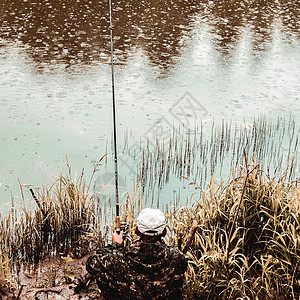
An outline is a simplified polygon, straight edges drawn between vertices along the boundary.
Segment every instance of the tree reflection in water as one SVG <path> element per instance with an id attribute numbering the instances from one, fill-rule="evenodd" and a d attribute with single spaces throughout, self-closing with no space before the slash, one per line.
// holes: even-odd
<path id="1" fill-rule="evenodd" d="M 137 49 L 142 49 L 151 64 L 156 65 L 163 69 L 171 68 L 181 54 L 187 37 L 192 36 L 192 29 L 201 30 L 201 24 L 208 24 L 212 35 L 212 41 L 218 51 L 225 55 L 229 55 L 236 46 L 246 28 L 250 33 L 252 50 L 257 51 L 267 50 L 272 39 L 274 28 L 278 27 L 285 35 L 285 41 L 292 41 L 300 37 L 300 1 L 272 0 L 209 0 L 197 1 L 192 0 L 141 1 L 132 0 L 130 1 L 113 1 L 113 20 L 115 56 L 118 63 L 125 64 Z M 0 0 L 0 19 L 2 46 L 17 42 L 23 46 L 28 56 L 32 58 L 39 70 L 62 64 L 66 67 L 79 64 L 109 63 L 109 30 L 108 1 L 80 0 L 48 0 L 44 1 L 32 0 Z"/>

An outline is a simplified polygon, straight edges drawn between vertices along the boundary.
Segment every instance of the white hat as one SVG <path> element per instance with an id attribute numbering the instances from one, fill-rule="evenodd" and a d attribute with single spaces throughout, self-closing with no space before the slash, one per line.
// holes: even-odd
<path id="1" fill-rule="evenodd" d="M 137 219 L 137 225 L 138 229 L 142 234 L 150 236 L 154 236 L 161 235 L 166 226 L 166 220 L 164 215 L 163 212 L 158 209 L 146 208 L 141 211 Z"/>

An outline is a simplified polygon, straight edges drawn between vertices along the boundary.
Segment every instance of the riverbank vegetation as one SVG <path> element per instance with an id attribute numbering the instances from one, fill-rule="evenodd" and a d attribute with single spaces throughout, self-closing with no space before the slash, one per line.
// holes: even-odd
<path id="1" fill-rule="evenodd" d="M 170 244 L 177 245 L 185 242 L 193 220 L 197 220 L 199 225 L 194 241 L 186 256 L 189 264 L 185 277 L 185 292 L 189 299 L 235 299 L 242 297 L 265 299 L 290 299 L 298 297 L 300 289 L 300 182 L 296 180 L 288 180 L 291 169 L 287 170 L 281 178 L 269 178 L 258 165 L 247 166 L 234 170 L 227 180 L 217 184 L 212 177 L 207 189 L 203 191 L 193 180 L 186 183 L 194 186 L 197 200 L 191 206 L 173 207 L 166 212 L 169 220 L 169 233 L 166 240 Z M 107 224 L 103 224 L 101 218 L 103 214 L 102 209 L 96 196 L 85 182 L 82 175 L 77 179 L 72 178 L 71 171 L 67 174 L 62 175 L 49 187 L 35 188 L 32 192 L 35 208 L 24 204 L 20 213 L 13 208 L 7 216 L 1 218 L 0 229 L 1 238 L 0 259 L 0 291 L 18 289 L 23 285 L 17 279 L 18 266 L 25 262 L 41 261 L 47 255 L 78 258 L 107 242 Z M 129 231 L 133 236 L 134 219 L 142 205 L 142 200 L 138 199 L 136 191 L 132 197 L 128 196 L 127 200 L 123 207 L 123 216 L 129 224 Z M 71 282 L 76 276 L 65 266 L 65 275 Z"/>
<path id="2" fill-rule="evenodd" d="M 300 225 L 300 181 L 286 181 L 288 171 L 282 178 L 271 178 L 265 175 L 257 164 L 251 169 L 233 173 L 228 181 L 216 186 L 213 178 L 208 189 L 204 192 L 199 192 L 199 200 L 191 207 L 183 207 L 171 214 L 170 223 L 171 237 L 176 238 L 179 232 L 183 232 L 185 237 L 192 220 L 196 219 L 200 225 L 194 244 L 188 253 L 189 266 L 186 276 L 186 292 L 189 299 L 247 299 L 295 299 L 299 297 L 300 285 L 300 239 L 299 235 Z"/>

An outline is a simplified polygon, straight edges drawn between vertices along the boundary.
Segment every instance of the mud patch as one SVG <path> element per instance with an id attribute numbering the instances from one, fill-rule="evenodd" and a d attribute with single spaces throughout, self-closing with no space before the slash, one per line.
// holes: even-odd
<path id="1" fill-rule="evenodd" d="M 60 256 L 51 256 L 45 257 L 39 264 L 25 264 L 12 270 L 13 285 L 11 291 L 0 291 L 0 300 L 15 300 L 19 299 L 26 300 L 47 300 L 45 299 L 62 300 L 68 299 L 72 300 L 105 299 L 101 297 L 101 292 L 93 279 L 87 280 L 88 276 L 85 268 L 86 260 L 92 253 L 80 259 L 69 258 L 67 260 Z M 87 282 L 87 286 L 82 284 L 83 281 Z"/>

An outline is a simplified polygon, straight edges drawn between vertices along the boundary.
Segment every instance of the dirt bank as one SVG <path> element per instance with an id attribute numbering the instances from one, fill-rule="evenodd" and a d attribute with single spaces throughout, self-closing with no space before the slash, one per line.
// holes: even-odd
<path id="1" fill-rule="evenodd" d="M 15 299 L 30 300 L 34 299 L 37 300 L 52 299 L 63 300 L 68 299 L 73 300 L 104 299 L 101 297 L 101 293 L 94 281 L 88 281 L 89 284 L 87 288 L 81 283 L 86 280 L 87 274 L 85 267 L 86 261 L 90 254 L 80 259 L 69 258 L 65 258 L 61 256 L 50 256 L 45 258 L 38 264 L 26 264 L 12 270 L 12 286 L 10 290 L 0 291 L 0 299 L 7 300 L 17 300 Z"/>

